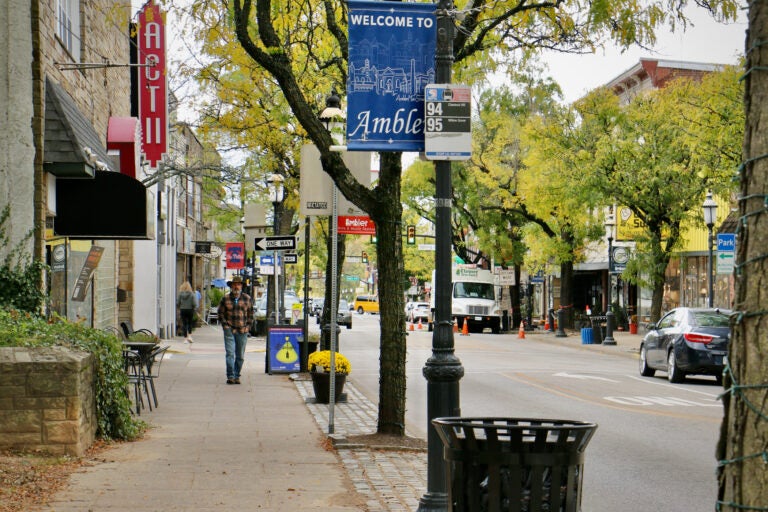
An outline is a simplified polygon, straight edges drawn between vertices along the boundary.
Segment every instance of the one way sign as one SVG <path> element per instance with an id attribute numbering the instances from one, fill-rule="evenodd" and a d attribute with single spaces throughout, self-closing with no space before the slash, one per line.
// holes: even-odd
<path id="1" fill-rule="evenodd" d="M 296 236 L 272 236 L 270 237 L 259 237 L 255 238 L 255 246 L 256 250 L 296 250 Z"/>

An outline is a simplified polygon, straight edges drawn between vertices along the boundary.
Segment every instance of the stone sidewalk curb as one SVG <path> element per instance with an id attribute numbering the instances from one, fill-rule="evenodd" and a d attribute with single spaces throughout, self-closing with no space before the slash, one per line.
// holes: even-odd
<path id="1" fill-rule="evenodd" d="M 356 490 L 364 497 L 368 512 L 403 512 L 416 510 L 420 499 L 427 487 L 427 451 L 403 447 L 373 447 L 351 443 L 346 439 L 350 436 L 376 433 L 378 408 L 370 401 L 348 380 L 345 385 L 346 399 L 334 405 L 334 434 L 328 434 L 329 418 L 329 405 L 315 403 L 311 380 L 295 373 L 291 378 L 318 426 L 332 442 Z"/>

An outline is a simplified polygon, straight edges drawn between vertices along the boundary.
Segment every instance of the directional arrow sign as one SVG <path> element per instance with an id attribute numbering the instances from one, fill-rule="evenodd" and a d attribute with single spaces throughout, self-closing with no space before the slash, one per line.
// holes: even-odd
<path id="1" fill-rule="evenodd" d="M 296 250 L 296 236 L 272 236 L 270 237 L 259 237 L 255 238 L 255 246 L 256 250 Z"/>
<path id="2" fill-rule="evenodd" d="M 729 274 L 733 273 L 734 268 L 734 264 L 735 254 L 733 251 L 726 251 L 722 252 L 718 251 L 716 259 L 716 274 Z"/>
<path id="3" fill-rule="evenodd" d="M 296 264 L 298 261 L 298 255 L 295 253 L 288 253 L 284 255 L 284 259 L 283 260 L 285 264 Z"/>

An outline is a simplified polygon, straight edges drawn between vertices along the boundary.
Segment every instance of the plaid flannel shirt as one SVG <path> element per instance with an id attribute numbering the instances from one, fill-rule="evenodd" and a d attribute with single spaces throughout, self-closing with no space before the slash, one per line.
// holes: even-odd
<path id="1" fill-rule="evenodd" d="M 224 329 L 231 328 L 234 333 L 247 333 L 253 320 L 253 302 L 250 296 L 244 293 L 240 294 L 239 298 L 235 299 L 231 293 L 227 293 L 222 299 L 218 307 L 218 320 Z"/>

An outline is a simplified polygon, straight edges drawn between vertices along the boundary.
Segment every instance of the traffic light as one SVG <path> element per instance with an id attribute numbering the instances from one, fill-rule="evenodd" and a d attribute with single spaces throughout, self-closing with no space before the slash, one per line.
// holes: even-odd
<path id="1" fill-rule="evenodd" d="M 407 230 L 406 243 L 409 245 L 415 245 L 416 241 L 416 237 L 415 226 L 413 225 L 409 225 L 408 227 L 407 225 Z"/>
<path id="2" fill-rule="evenodd" d="M 362 254 L 362 263 L 368 263 L 368 255 L 366 251 L 363 251 Z"/>

